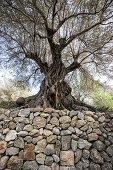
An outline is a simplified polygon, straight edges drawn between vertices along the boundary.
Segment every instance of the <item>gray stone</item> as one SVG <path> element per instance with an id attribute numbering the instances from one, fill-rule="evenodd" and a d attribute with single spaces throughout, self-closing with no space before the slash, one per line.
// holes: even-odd
<path id="1" fill-rule="evenodd" d="M 52 170 L 59 170 L 59 165 L 54 162 L 53 161 L 52 167 L 51 165 Z"/>
<path id="2" fill-rule="evenodd" d="M 44 153 L 47 155 L 53 155 L 55 152 L 54 144 L 48 144 L 45 149 Z"/>
<path id="3" fill-rule="evenodd" d="M 36 161 L 40 164 L 44 164 L 46 155 L 45 155 L 41 153 L 37 155 L 36 156 Z"/>
<path id="4" fill-rule="evenodd" d="M 24 167 L 23 170 L 37 170 L 38 169 L 38 165 L 36 161 L 27 161 L 24 163 Z"/>
<path id="5" fill-rule="evenodd" d="M 102 170 L 113 170 L 112 164 L 107 162 L 105 162 L 102 166 Z"/>
<path id="6" fill-rule="evenodd" d="M 87 159 L 82 158 L 82 164 L 84 169 L 87 169 L 89 166 L 89 160 Z"/>
<path id="7" fill-rule="evenodd" d="M 14 140 L 17 136 L 17 132 L 14 130 L 10 130 L 7 134 L 5 140 L 5 141 L 9 142 L 8 141 Z"/>
<path id="8" fill-rule="evenodd" d="M 38 141 L 36 146 L 35 147 L 35 152 L 38 153 L 44 152 L 46 147 L 47 143 L 46 139 L 43 139 Z"/>
<path id="9" fill-rule="evenodd" d="M 53 162 L 53 157 L 51 156 L 46 156 L 45 163 L 47 166 L 51 166 Z"/>
<path id="10" fill-rule="evenodd" d="M 78 148 L 81 149 L 89 149 L 90 148 L 92 144 L 90 143 L 86 140 L 80 138 L 78 141 Z"/>
<path id="11" fill-rule="evenodd" d="M 20 131 L 19 133 L 18 131 L 18 136 L 24 137 L 28 135 L 28 132 L 26 131 Z"/>
<path id="12" fill-rule="evenodd" d="M 105 122 L 105 118 L 106 117 L 102 116 L 100 117 L 99 117 L 98 121 L 102 123 Z"/>
<path id="13" fill-rule="evenodd" d="M 84 118 L 84 114 L 82 112 L 78 112 L 78 119 L 79 119 L 83 120 Z"/>
<path id="14" fill-rule="evenodd" d="M 83 170 L 83 164 L 80 160 L 76 165 L 76 170 Z"/>
<path id="15" fill-rule="evenodd" d="M 77 115 L 78 111 L 71 110 L 73 111 L 70 112 L 70 116 L 71 118 Z"/>
<path id="16" fill-rule="evenodd" d="M 88 159 L 90 155 L 90 154 L 89 150 L 84 149 L 83 152 L 83 157 L 86 159 Z"/>
<path id="17" fill-rule="evenodd" d="M 19 153 L 19 148 L 11 147 L 9 148 L 7 148 L 6 153 L 6 155 L 11 155 L 9 156 L 16 155 Z"/>
<path id="18" fill-rule="evenodd" d="M 23 139 L 28 143 L 31 143 L 32 141 L 32 137 L 31 136 L 27 136 Z"/>
<path id="19" fill-rule="evenodd" d="M 62 130 L 61 132 L 61 136 L 68 135 L 72 134 L 72 132 L 68 130 Z"/>
<path id="20" fill-rule="evenodd" d="M 96 140 L 93 144 L 94 147 L 99 151 L 105 150 L 105 144 L 99 140 L 97 142 Z"/>
<path id="21" fill-rule="evenodd" d="M 85 125 L 86 123 L 86 121 L 84 120 L 78 120 L 76 123 L 76 127 L 79 128 Z"/>
<path id="22" fill-rule="evenodd" d="M 62 123 L 64 124 L 60 124 L 61 129 L 66 130 L 69 128 L 70 124 L 68 123 Z"/>
<path id="23" fill-rule="evenodd" d="M 51 170 L 51 168 L 45 165 L 41 165 L 38 170 Z"/>
<path id="24" fill-rule="evenodd" d="M 92 149 L 90 154 L 90 158 L 94 161 L 93 162 L 101 164 L 103 164 L 103 159 L 100 154 L 96 149 Z"/>
<path id="25" fill-rule="evenodd" d="M 98 135 L 95 133 L 91 133 L 89 134 L 88 135 L 88 141 L 94 141 L 98 139 Z"/>
<path id="26" fill-rule="evenodd" d="M 82 136 L 83 132 L 77 128 L 75 128 L 76 135 L 80 136 L 81 134 Z"/>
<path id="27" fill-rule="evenodd" d="M 19 116 L 24 117 L 28 117 L 30 114 L 30 109 L 28 108 L 24 109 L 21 109 L 18 115 Z"/>
<path id="28" fill-rule="evenodd" d="M 80 158 L 81 160 L 82 154 L 82 150 L 78 149 L 77 149 L 75 153 L 75 163 L 79 162 Z"/>
<path id="29" fill-rule="evenodd" d="M 73 151 L 76 151 L 77 149 L 77 141 L 76 141 L 72 139 L 71 143 L 71 147 Z"/>
<path id="30" fill-rule="evenodd" d="M 22 137 L 18 137 L 14 142 L 14 146 L 20 148 L 24 148 L 24 141 Z"/>
<path id="31" fill-rule="evenodd" d="M 58 128 L 54 127 L 53 129 L 53 133 L 56 135 L 59 135 L 60 134 L 60 130 Z"/>
<path id="32" fill-rule="evenodd" d="M 92 162 L 90 164 L 90 169 L 93 170 L 101 170 L 101 168 L 99 164 L 96 164 Z"/>
<path id="33" fill-rule="evenodd" d="M 62 136 L 62 143 L 61 141 L 62 145 L 62 150 L 69 150 L 70 148 L 71 140 L 71 136 L 67 135 L 69 136 Z"/>
<path id="34" fill-rule="evenodd" d="M 109 146 L 106 150 L 106 152 L 107 152 L 109 156 L 113 156 L 113 145 Z"/>
<path id="35" fill-rule="evenodd" d="M 17 123 L 16 128 L 17 133 L 18 132 L 22 131 L 25 125 L 23 124 L 25 123 Z"/>
<path id="36" fill-rule="evenodd" d="M 104 151 L 100 153 L 102 158 L 104 159 L 104 161 L 110 162 L 111 159 L 110 158 L 106 152 Z"/>
<path id="37" fill-rule="evenodd" d="M 58 163 L 60 160 L 58 156 L 54 154 L 53 153 L 53 158 L 56 163 Z"/>

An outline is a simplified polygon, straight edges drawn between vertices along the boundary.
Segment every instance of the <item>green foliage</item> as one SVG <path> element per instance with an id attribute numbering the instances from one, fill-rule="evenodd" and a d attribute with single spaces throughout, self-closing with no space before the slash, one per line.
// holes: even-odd
<path id="1" fill-rule="evenodd" d="M 105 112 L 106 112 L 113 109 L 113 96 L 112 96 L 107 92 L 104 91 L 104 90 L 97 88 L 96 88 L 92 96 L 94 104 L 94 105 L 97 109 L 98 110 Z"/>

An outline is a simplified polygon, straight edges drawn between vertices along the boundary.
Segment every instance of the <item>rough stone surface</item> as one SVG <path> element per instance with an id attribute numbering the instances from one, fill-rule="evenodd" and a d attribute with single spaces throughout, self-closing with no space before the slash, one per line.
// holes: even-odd
<path id="1" fill-rule="evenodd" d="M 46 119 L 42 117 L 37 117 L 33 120 L 35 121 L 33 122 L 35 126 L 36 124 L 37 128 L 42 128 L 46 126 Z"/>
<path id="2" fill-rule="evenodd" d="M 7 165 L 9 169 L 14 170 L 21 170 L 21 166 L 23 165 L 23 160 L 21 159 L 16 156 L 12 156 L 9 160 Z"/>
<path id="3" fill-rule="evenodd" d="M 60 155 L 61 165 L 66 166 L 73 166 L 74 164 L 74 155 L 73 151 L 61 151 Z"/>
<path id="4" fill-rule="evenodd" d="M 69 150 L 70 149 L 71 141 L 71 136 L 67 135 L 69 136 L 62 136 L 62 150 Z"/>
<path id="5" fill-rule="evenodd" d="M 22 169 L 27 170 L 37 170 L 38 169 L 38 165 L 36 161 L 26 161 L 24 164 L 24 168 Z"/>
<path id="6" fill-rule="evenodd" d="M 24 109 L 21 109 L 18 115 L 19 116 L 24 117 L 28 117 L 30 113 L 30 109 L 28 108 Z"/>
<path id="7" fill-rule="evenodd" d="M 47 143 L 45 139 L 41 139 L 43 140 L 38 141 L 36 146 L 35 147 L 35 152 L 37 153 L 44 152 L 45 148 Z"/>
<path id="8" fill-rule="evenodd" d="M 91 151 L 90 158 L 96 163 L 102 164 L 103 163 L 103 159 L 100 154 L 96 149 L 92 149 Z"/>
<path id="9" fill-rule="evenodd" d="M 0 160 L 0 169 L 5 169 L 6 168 L 9 157 L 7 156 L 3 156 Z"/>
<path id="10" fill-rule="evenodd" d="M 7 143 L 4 141 L 0 141 L 0 154 L 2 154 L 6 151 L 7 147 Z"/>
<path id="11" fill-rule="evenodd" d="M 45 155 L 41 153 L 37 155 L 36 154 L 36 159 L 37 163 L 42 164 L 44 164 L 46 155 Z"/>
<path id="12" fill-rule="evenodd" d="M 34 160 L 35 159 L 34 146 L 33 144 L 27 144 L 26 146 L 25 144 L 24 151 L 24 160 Z"/>
<path id="13" fill-rule="evenodd" d="M 9 147 L 11 148 L 7 148 L 6 153 L 6 155 L 12 155 L 10 156 L 14 155 L 17 155 L 19 152 L 19 148 L 13 147 Z"/>
<path id="14" fill-rule="evenodd" d="M 5 141 L 9 142 L 8 141 L 14 140 L 17 136 L 17 132 L 14 130 L 10 130 L 7 134 L 5 140 Z"/>

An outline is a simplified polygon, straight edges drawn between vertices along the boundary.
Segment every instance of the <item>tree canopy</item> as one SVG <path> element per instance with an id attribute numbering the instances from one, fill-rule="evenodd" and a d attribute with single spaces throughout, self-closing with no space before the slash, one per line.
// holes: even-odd
<path id="1" fill-rule="evenodd" d="M 26 81 L 33 77 L 36 81 L 42 75 L 44 79 L 43 84 L 44 90 L 40 92 L 40 98 L 42 95 L 42 99 L 41 103 L 48 105 L 55 105 L 57 107 L 61 105 L 66 106 L 67 102 L 66 101 L 64 105 L 64 97 L 68 102 L 70 97 L 69 95 L 70 91 L 64 80 L 67 75 L 72 75 L 72 73 L 78 69 L 82 72 L 87 75 L 91 73 L 101 73 L 105 75 L 112 76 L 113 66 L 112 60 L 113 56 L 113 50 L 112 46 L 113 38 L 113 1 L 111 0 L 41 0 L 42 1 L 34 0 L 0 0 L 0 32 L 2 47 L 7 50 L 7 57 L 1 58 L 0 62 L 9 62 L 16 67 L 17 74 L 21 76 Z M 3 46 L 3 42 L 4 41 L 5 48 Z M 22 70 L 25 70 L 23 75 Z"/>

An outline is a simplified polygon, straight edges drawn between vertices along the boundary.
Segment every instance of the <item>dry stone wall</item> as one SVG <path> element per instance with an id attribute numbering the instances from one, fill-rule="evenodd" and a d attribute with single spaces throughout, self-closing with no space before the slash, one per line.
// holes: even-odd
<path id="1" fill-rule="evenodd" d="M 89 111 L 81 111 L 55 110 L 51 108 L 47 108 L 44 110 L 41 108 L 25 108 L 27 109 L 14 110 L 10 110 L 0 109 L 0 169 L 11 170 L 69 170 L 113 170 L 113 113 L 109 114 L 101 113 L 98 112 L 96 113 Z"/>

